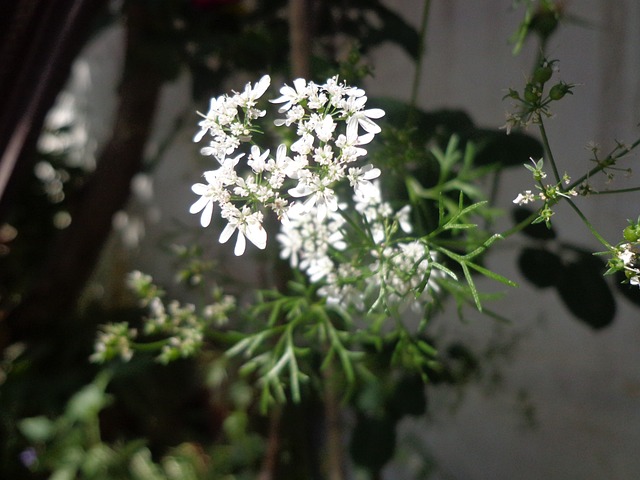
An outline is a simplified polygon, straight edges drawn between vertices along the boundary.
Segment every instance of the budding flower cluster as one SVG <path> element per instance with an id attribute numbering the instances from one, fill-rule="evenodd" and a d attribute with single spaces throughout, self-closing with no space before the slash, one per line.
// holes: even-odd
<path id="1" fill-rule="evenodd" d="M 158 342 L 159 353 L 156 359 L 165 364 L 177 359 L 191 356 L 198 352 L 204 341 L 204 331 L 212 325 L 218 326 L 227 322 L 229 313 L 235 308 L 235 298 L 224 294 L 218 290 L 214 290 L 212 303 L 203 307 L 199 312 L 193 304 L 181 304 L 175 300 L 165 304 L 163 300 L 164 292 L 155 285 L 151 277 L 138 271 L 133 271 L 127 279 L 128 286 L 139 296 L 140 305 L 146 308 L 148 313 L 144 320 L 142 331 L 146 335 L 164 338 Z M 102 363 L 118 356 L 124 361 L 130 361 L 136 348 L 143 344 L 135 344 L 139 336 L 138 329 L 130 328 L 126 321 L 102 326 L 95 343 L 94 350 L 91 360 L 98 363 Z"/>
<path id="2" fill-rule="evenodd" d="M 531 157 L 532 165 L 525 164 L 524 166 L 532 173 L 533 178 L 536 183 L 535 187 L 540 191 L 536 194 L 529 190 L 519 193 L 513 201 L 514 204 L 523 205 L 533 202 L 538 199 L 545 202 L 545 208 L 548 209 L 559 200 L 559 197 L 569 198 L 577 196 L 578 192 L 574 189 L 564 189 L 563 184 L 567 185 L 571 183 L 571 179 L 567 173 L 563 175 L 561 181 L 556 184 L 543 184 L 542 180 L 546 179 L 547 175 L 543 168 L 544 164 L 543 159 L 536 161 Z"/>

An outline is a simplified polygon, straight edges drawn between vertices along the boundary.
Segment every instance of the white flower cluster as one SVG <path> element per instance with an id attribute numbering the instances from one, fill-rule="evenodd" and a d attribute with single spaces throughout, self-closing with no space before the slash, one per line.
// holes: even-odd
<path id="1" fill-rule="evenodd" d="M 531 172 L 536 183 L 536 187 L 540 192 L 536 194 L 530 190 L 526 190 L 522 193 L 519 193 L 513 201 L 514 204 L 523 205 L 534 202 L 539 199 L 546 203 L 549 202 L 555 203 L 560 197 L 569 198 L 579 195 L 575 188 L 567 189 L 561 185 L 568 185 L 572 182 L 570 176 L 565 172 L 561 179 L 554 185 L 544 185 L 541 181 L 547 178 L 547 174 L 543 169 L 544 162 L 542 158 L 537 161 L 530 157 L 532 165 L 527 164 L 523 165 Z"/>
<path id="2" fill-rule="evenodd" d="M 377 181 L 360 187 L 353 196 L 356 211 L 361 215 L 361 223 L 370 236 L 366 249 L 359 248 L 347 237 L 351 232 L 346 226 L 346 219 L 338 212 L 329 212 L 325 218 L 318 217 L 315 210 L 307 214 L 301 207 L 290 212 L 290 221 L 283 223 L 277 238 L 281 245 L 281 258 L 289 260 L 291 266 L 305 272 L 311 281 L 324 283 L 317 293 L 326 298 L 328 304 L 335 307 L 364 312 L 373 308 L 365 299 L 378 299 L 381 307 L 402 307 L 417 306 L 438 289 L 435 279 L 442 273 L 438 270 L 431 272 L 433 256 L 425 245 L 419 241 L 403 242 L 394 242 L 393 236 L 399 230 L 408 234 L 412 229 L 409 219 L 410 209 L 408 205 L 394 213 L 389 203 L 382 200 L 380 186 Z"/>
<path id="3" fill-rule="evenodd" d="M 515 199 L 514 198 L 513 203 L 519 205 L 523 205 L 527 204 L 536 200 L 537 196 L 536 194 L 533 194 L 531 190 L 527 190 L 523 192 L 525 193 L 519 193 Z"/>
<path id="4" fill-rule="evenodd" d="M 640 250 L 637 243 L 626 243 L 619 246 L 617 250 L 617 257 L 622 262 L 624 271 L 631 285 L 635 285 L 640 286 Z"/>
<path id="5" fill-rule="evenodd" d="M 286 116 L 274 122 L 276 126 L 294 130 L 297 140 L 290 145 L 279 144 L 274 158 L 269 150 L 263 150 L 253 143 L 253 135 L 260 132 L 254 121 L 266 115 L 266 111 L 257 108 L 257 103 L 270 85 L 270 76 L 263 76 L 255 85 L 247 84 L 243 92 L 211 99 L 209 111 L 199 124 L 201 128 L 193 140 L 199 142 L 207 135 L 212 137 L 208 146 L 201 149 L 201 154 L 214 156 L 219 168 L 204 173 L 205 182 L 193 185 L 192 190 L 201 197 L 189 208 L 191 213 L 200 213 L 201 226 L 210 225 L 215 205 L 219 207 L 220 215 L 227 223 L 218 240 L 225 244 L 237 230 L 238 234 L 234 252 L 237 256 L 244 253 L 247 239 L 262 250 L 266 247 L 267 234 L 263 226 L 263 211 L 270 209 L 284 222 L 301 208 L 306 214 L 313 210 L 320 219 L 339 209 L 335 186 L 347 178 L 356 192 L 367 187 L 380 171 L 369 166 L 362 167 L 355 164 L 367 151 L 361 146 L 369 143 L 381 128 L 372 121 L 383 116 L 381 109 L 365 109 L 366 97 L 363 90 L 340 83 L 335 76 L 322 85 L 296 78 L 292 87 L 286 85 L 280 89 L 281 96 L 271 101 L 281 105 L 278 111 Z M 243 160 L 247 152 L 237 152 L 246 144 L 249 155 Z"/>
<path id="6" fill-rule="evenodd" d="M 128 322 L 117 322 L 119 323 L 107 324 L 102 326 L 95 343 L 94 352 L 89 359 L 93 362 L 102 363 L 115 357 L 118 356 L 125 362 L 130 360 L 133 356 L 133 350 L 132 345 L 138 334 L 137 329 L 129 328 Z"/>
<path id="7" fill-rule="evenodd" d="M 266 246 L 267 234 L 263 226 L 263 212 L 272 210 L 281 221 L 279 240 L 281 258 L 288 260 L 291 266 L 305 273 L 311 281 L 323 284 L 318 292 L 329 304 L 342 308 L 352 307 L 362 312 L 376 306 L 404 306 L 423 300 L 437 288 L 432 273 L 433 257 L 425 243 L 395 237 L 398 232 L 411 233 L 409 205 L 396 212 L 383 200 L 378 180 L 381 170 L 361 161 L 367 152 L 364 148 L 381 129 L 374 121 L 385 114 L 381 109 L 365 109 L 367 98 L 363 89 L 348 86 L 334 77 L 319 85 L 300 78 L 280 89 L 280 96 L 270 102 L 281 105 L 275 127 L 289 129 L 295 134 L 289 146 L 283 143 L 277 147 L 275 157 L 254 143 L 253 135 L 260 132 L 255 121 L 265 116 L 267 111 L 257 108 L 257 101 L 267 90 L 271 79 L 265 75 L 255 85 L 247 84 L 243 92 L 212 98 L 209 111 L 200 124 L 201 129 L 194 139 L 197 143 L 207 135 L 213 138 L 200 152 L 215 157 L 219 168 L 204 173 L 205 183 L 197 183 L 191 189 L 201 197 L 191 206 L 190 213 L 201 213 L 201 224 L 205 227 L 210 224 L 215 205 L 227 223 L 218 239 L 223 244 L 238 230 L 234 253 L 240 256 L 245 250 L 247 239 L 262 250 Z M 368 239 L 362 242 L 362 232 Z"/>

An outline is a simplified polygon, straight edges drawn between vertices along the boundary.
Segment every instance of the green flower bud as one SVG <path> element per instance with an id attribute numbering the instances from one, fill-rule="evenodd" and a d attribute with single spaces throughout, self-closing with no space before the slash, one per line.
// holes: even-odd
<path id="1" fill-rule="evenodd" d="M 623 231 L 623 235 L 625 239 L 629 242 L 634 242 L 638 241 L 639 236 L 635 226 L 631 225 L 628 225 Z"/>
<path id="2" fill-rule="evenodd" d="M 551 77 L 553 72 L 551 67 L 547 65 L 543 66 L 539 66 L 534 72 L 533 77 L 533 82 L 540 84 L 546 83 Z"/>
<path id="3" fill-rule="evenodd" d="M 535 85 L 531 83 L 528 83 L 525 87 L 524 93 L 524 97 L 527 102 L 531 103 L 535 103 L 537 102 L 539 98 L 539 94 Z"/>
<path id="4" fill-rule="evenodd" d="M 559 100 L 564 97 L 567 93 L 572 94 L 571 90 L 573 86 L 568 84 L 561 82 L 552 87 L 549 93 L 549 97 L 553 100 Z"/>

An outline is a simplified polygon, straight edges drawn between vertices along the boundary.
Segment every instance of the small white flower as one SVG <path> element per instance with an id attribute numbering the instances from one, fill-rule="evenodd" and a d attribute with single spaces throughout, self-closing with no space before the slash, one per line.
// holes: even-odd
<path id="1" fill-rule="evenodd" d="M 252 87 L 250 83 L 247 84 L 243 93 L 238 96 L 238 104 L 243 107 L 247 108 L 251 108 L 255 106 L 256 102 L 266 91 L 270 84 L 270 75 L 265 75 Z"/>
<path id="2" fill-rule="evenodd" d="M 307 97 L 307 105 L 309 109 L 314 110 L 318 110 L 322 109 L 328 100 L 327 96 L 322 90 L 322 88 L 314 84 L 310 84 L 309 87 L 309 91 Z"/>
<path id="3" fill-rule="evenodd" d="M 356 194 L 357 195 L 365 197 L 367 196 L 366 191 L 368 189 L 375 188 L 371 181 L 369 181 L 379 177 L 381 173 L 380 169 L 375 168 L 371 165 L 367 165 L 364 167 L 355 167 L 349 168 L 347 177 Z"/>
<path id="4" fill-rule="evenodd" d="M 193 142 L 199 142 L 209 130 L 217 128 L 218 116 L 222 109 L 225 101 L 224 95 L 219 97 L 210 99 L 210 106 L 207 115 L 201 115 L 205 118 L 199 122 L 200 130 L 194 137 Z"/>
<path id="5" fill-rule="evenodd" d="M 414 230 L 410 221 L 411 205 L 405 205 L 397 212 L 395 216 L 401 229 L 406 233 L 410 233 Z"/>
<path id="6" fill-rule="evenodd" d="M 368 143 L 373 139 L 373 134 L 368 134 L 361 136 L 357 136 L 357 131 L 352 129 L 353 130 L 347 130 L 347 135 L 340 134 L 336 140 L 336 145 L 340 150 L 340 160 L 346 163 L 350 163 L 357 160 L 358 157 L 366 155 L 367 153 L 366 149 L 358 147 Z"/>
<path id="7" fill-rule="evenodd" d="M 337 198 L 334 191 L 330 188 L 322 183 L 319 178 L 312 178 L 308 181 L 300 181 L 295 188 L 289 189 L 288 193 L 293 197 L 299 198 L 304 197 L 308 197 L 304 202 L 304 208 L 307 213 L 315 207 L 317 211 L 317 215 L 318 219 L 324 219 L 329 211 L 334 212 L 338 210 L 338 205 Z"/>
<path id="8" fill-rule="evenodd" d="M 326 144 L 321 148 L 317 148 L 314 150 L 313 159 L 318 165 L 330 165 L 334 160 L 334 154 L 330 144 Z"/>
<path id="9" fill-rule="evenodd" d="M 214 206 L 214 192 L 212 186 L 199 183 L 192 185 L 192 191 L 201 197 L 195 202 L 191 206 L 188 213 L 195 214 L 202 211 L 200 220 L 201 226 L 205 228 L 208 227 L 211 222 Z"/>
<path id="10" fill-rule="evenodd" d="M 223 244 L 227 242 L 236 230 L 238 231 L 237 241 L 234 250 L 235 256 L 240 256 L 244 253 L 246 246 L 246 237 L 258 248 L 262 249 L 266 248 L 267 234 L 262 225 L 262 216 L 261 212 L 252 212 L 248 206 L 243 206 L 242 210 L 228 204 L 221 214 L 228 222 L 221 234 L 218 241 Z"/>
<path id="11" fill-rule="evenodd" d="M 272 103 L 284 103 L 284 105 L 280 107 L 278 111 L 281 113 L 285 112 L 305 98 L 307 91 L 306 80 L 299 78 L 293 82 L 295 88 L 285 85 L 280 89 L 281 97 L 271 100 Z"/>
<path id="12" fill-rule="evenodd" d="M 203 147 L 200 151 L 201 155 L 213 156 L 221 163 L 226 156 L 232 154 L 240 144 L 240 138 L 222 133 L 223 134 L 215 136 L 213 141 L 211 141 L 209 147 Z"/>
<path id="13" fill-rule="evenodd" d="M 192 191 L 201 197 L 190 206 L 189 213 L 194 214 L 202 211 L 200 222 L 203 227 L 208 227 L 211 222 L 214 207 L 214 203 L 227 203 L 230 195 L 224 186 L 235 182 L 235 172 L 228 167 L 222 167 L 217 170 L 204 172 L 204 177 L 208 184 L 197 183 L 192 186 Z M 230 165 L 235 165 L 234 160 L 237 164 L 238 157 L 231 159 Z"/>
<path id="14" fill-rule="evenodd" d="M 265 150 L 261 155 L 259 147 L 254 145 L 251 149 L 251 153 L 247 162 L 248 166 L 252 168 L 255 173 L 262 173 L 266 166 L 266 160 L 270 151 L 269 149 Z"/>
<path id="15" fill-rule="evenodd" d="M 327 115 L 316 124 L 314 129 L 317 136 L 320 141 L 325 142 L 329 141 L 332 137 L 334 131 L 336 127 L 336 124 L 333 119 L 332 115 Z"/>
<path id="16" fill-rule="evenodd" d="M 280 258 L 284 260 L 289 259 L 289 262 L 292 268 L 297 268 L 299 264 L 299 254 L 303 245 L 303 240 L 298 230 L 294 228 L 289 228 L 283 227 L 282 231 L 276 237 L 280 244 Z"/>
<path id="17" fill-rule="evenodd" d="M 383 110 L 375 108 L 373 109 L 356 111 L 349 119 L 347 123 L 347 132 L 354 129 L 357 133 L 358 125 L 364 129 L 367 133 L 376 134 L 380 132 L 381 128 L 374 122 L 370 119 L 377 119 L 382 117 L 386 114 Z M 360 97 L 365 99 L 367 97 Z"/>
<path id="18" fill-rule="evenodd" d="M 525 194 L 519 193 L 517 196 L 513 201 L 513 203 L 518 205 L 522 205 L 535 201 L 535 195 L 530 191 L 532 190 L 527 190 L 523 193 Z"/>
<path id="19" fill-rule="evenodd" d="M 306 155 L 310 153 L 313 147 L 314 137 L 309 133 L 303 133 L 297 141 L 293 143 L 290 147 L 291 151 L 298 153 L 302 155 Z"/>
<path id="20" fill-rule="evenodd" d="M 630 265 L 632 262 L 634 258 L 634 254 L 632 250 L 631 249 L 631 245 L 629 244 L 623 244 L 625 245 L 621 245 L 621 249 L 618 253 L 618 258 L 623 261 L 624 265 Z"/>

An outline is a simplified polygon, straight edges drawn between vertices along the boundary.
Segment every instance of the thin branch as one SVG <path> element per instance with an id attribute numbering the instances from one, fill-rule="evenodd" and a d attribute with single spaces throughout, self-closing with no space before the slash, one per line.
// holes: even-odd
<path id="1" fill-rule="evenodd" d="M 263 459 L 260 471 L 257 477 L 257 480 L 274 480 L 278 461 L 278 457 L 280 445 L 280 429 L 282 413 L 280 408 L 275 408 L 270 412 L 266 452 Z"/>
<path id="2" fill-rule="evenodd" d="M 309 10 L 310 4 L 309 0 L 290 0 L 289 7 L 289 30 L 290 40 L 291 70 L 294 78 L 310 78 L 311 32 L 311 26 Z"/>

